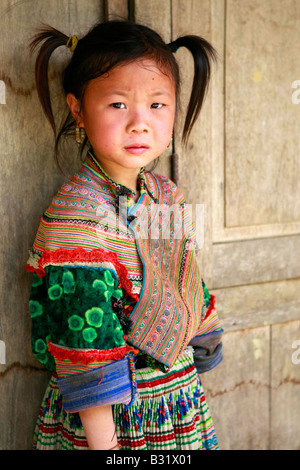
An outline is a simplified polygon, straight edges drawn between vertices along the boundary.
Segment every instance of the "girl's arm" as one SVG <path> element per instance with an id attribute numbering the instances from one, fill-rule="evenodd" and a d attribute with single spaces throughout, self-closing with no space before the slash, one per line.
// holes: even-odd
<path id="1" fill-rule="evenodd" d="M 44 266 L 41 262 L 37 267 L 40 257 L 36 259 L 31 256 L 27 269 L 34 272 L 29 304 L 32 321 L 32 351 L 46 368 L 56 373 L 58 384 L 63 400 L 65 412 L 79 413 L 90 450 L 119 450 L 112 411 L 112 404 L 119 403 L 130 405 L 135 395 L 134 365 L 130 354 L 133 350 L 125 341 L 125 321 L 120 322 L 117 314 L 120 308 L 114 305 L 121 299 L 121 306 L 127 301 L 116 272 L 105 267 L 80 266 L 77 259 L 76 265 L 61 266 L 51 259 L 51 264 Z M 53 254 L 61 256 L 62 252 L 58 251 Z"/>
<path id="2" fill-rule="evenodd" d="M 103 405 L 79 411 L 79 413 L 88 443 L 89 450 L 119 450 L 113 417 L 111 405 Z"/>

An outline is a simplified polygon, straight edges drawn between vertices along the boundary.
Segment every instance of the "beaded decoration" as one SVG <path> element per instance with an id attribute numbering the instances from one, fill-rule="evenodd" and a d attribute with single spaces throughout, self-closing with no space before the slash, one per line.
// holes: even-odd
<path id="1" fill-rule="evenodd" d="M 76 132 L 75 136 L 77 144 L 82 145 L 86 137 L 85 129 L 81 127 L 77 126 L 76 127 Z"/>

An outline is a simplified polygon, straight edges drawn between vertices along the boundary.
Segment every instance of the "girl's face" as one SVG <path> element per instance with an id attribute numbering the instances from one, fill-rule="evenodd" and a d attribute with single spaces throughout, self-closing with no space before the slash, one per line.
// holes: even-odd
<path id="1" fill-rule="evenodd" d="M 79 102 L 74 95 L 68 94 L 67 100 L 73 116 L 80 127 L 84 127 L 97 159 L 102 167 L 110 174 L 116 176 L 127 171 L 137 170 L 153 161 L 166 149 L 172 136 L 176 105 L 175 86 L 173 79 L 159 69 L 155 61 L 147 58 L 113 68 L 108 74 L 92 80 L 88 83 L 81 108 Z"/>

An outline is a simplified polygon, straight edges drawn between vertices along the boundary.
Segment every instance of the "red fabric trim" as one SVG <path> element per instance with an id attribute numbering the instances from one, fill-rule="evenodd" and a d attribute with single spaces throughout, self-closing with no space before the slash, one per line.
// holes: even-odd
<path id="1" fill-rule="evenodd" d="M 87 365 L 88 363 L 97 362 L 108 360 L 119 360 L 124 358 L 124 356 L 130 352 L 135 352 L 135 349 L 127 345 L 121 347 L 115 348 L 108 350 L 85 350 L 87 351 L 72 349 L 67 349 L 54 344 L 49 341 L 48 346 L 49 352 L 56 358 L 54 359 L 62 360 L 66 359 L 70 360 L 73 364 L 77 363 L 81 363 Z"/>
<path id="2" fill-rule="evenodd" d="M 43 277 L 45 274 L 45 270 L 43 269 L 37 269 L 32 266 L 33 265 L 27 264 L 23 267 L 29 272 L 35 272 L 39 277 Z"/>
<path id="3" fill-rule="evenodd" d="M 30 272 L 34 271 L 40 277 L 45 275 L 45 265 L 62 263 L 89 262 L 93 263 L 104 262 L 111 262 L 115 268 L 120 282 L 119 284 L 133 300 L 138 301 L 139 295 L 131 293 L 132 289 L 132 282 L 128 279 L 127 270 L 125 266 L 119 262 L 118 257 L 116 253 L 109 252 L 103 249 L 93 249 L 88 251 L 80 247 L 71 249 L 60 248 L 54 251 L 46 250 L 43 253 L 38 262 L 38 269 L 26 264 L 25 268 Z"/>
<path id="4" fill-rule="evenodd" d="M 159 378 L 153 380 L 149 379 L 148 381 L 144 382 L 139 382 L 138 385 L 138 390 L 146 388 L 150 386 L 153 387 L 167 383 L 172 380 L 180 379 L 180 378 L 189 373 L 195 371 L 195 365 L 193 364 L 188 367 L 180 371 L 177 371 L 171 374 L 163 376 Z"/>
<path id="5" fill-rule="evenodd" d="M 215 310 L 216 301 L 216 297 L 215 296 L 211 294 L 211 296 L 209 306 L 204 318 L 203 319 L 202 321 L 206 319 L 211 313 L 214 309 Z"/>
<path id="6" fill-rule="evenodd" d="M 74 438 L 74 434 L 73 432 L 69 432 L 65 429 L 64 429 L 62 424 L 57 424 L 52 427 L 48 427 L 48 425 L 46 424 L 41 424 L 39 428 L 39 431 L 47 435 L 54 435 L 60 433 L 62 433 L 63 437 L 68 441 L 71 442 L 78 447 L 88 448 L 88 444 L 84 436 L 80 440 L 80 437 Z M 39 417 L 43 417 L 43 414 L 42 409 L 39 413 Z"/>

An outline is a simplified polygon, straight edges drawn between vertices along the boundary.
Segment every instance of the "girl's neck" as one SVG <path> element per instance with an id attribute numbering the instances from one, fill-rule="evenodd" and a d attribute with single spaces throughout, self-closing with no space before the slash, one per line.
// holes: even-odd
<path id="1" fill-rule="evenodd" d="M 139 171 L 140 173 L 140 168 L 122 168 L 122 171 L 120 171 L 120 168 L 116 166 L 109 162 L 102 162 L 97 159 L 100 165 L 110 178 L 128 188 L 136 192 L 138 191 L 138 184 L 137 186 Z"/>

